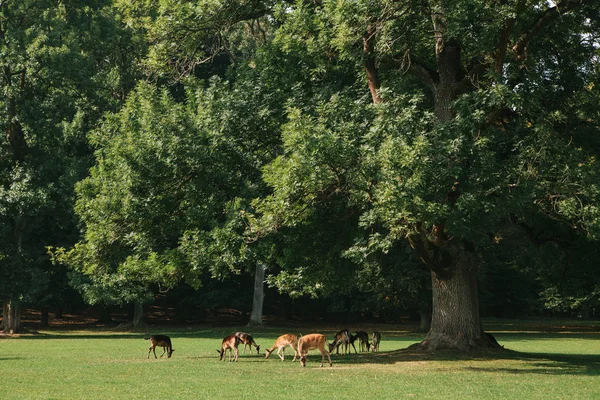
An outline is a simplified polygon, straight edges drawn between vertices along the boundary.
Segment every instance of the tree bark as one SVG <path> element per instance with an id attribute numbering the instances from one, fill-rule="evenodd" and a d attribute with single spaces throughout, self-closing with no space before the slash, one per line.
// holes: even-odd
<path id="1" fill-rule="evenodd" d="M 447 276 L 441 276 L 434 272 L 431 273 L 432 281 L 433 304 L 431 326 L 426 338 L 419 344 L 422 348 L 431 351 L 448 348 L 457 349 L 463 351 L 470 350 L 477 347 L 494 347 L 483 330 L 480 317 L 477 282 L 478 262 L 478 257 L 464 249 L 459 249 L 453 256 L 452 273 Z"/>
<path id="2" fill-rule="evenodd" d="M 3 307 L 3 332 L 9 334 L 20 333 L 21 329 L 21 306 L 20 302 L 12 298 L 8 298 L 4 300 Z"/>
<path id="3" fill-rule="evenodd" d="M 265 273 L 267 268 L 265 264 L 259 261 L 256 266 L 255 275 L 254 288 L 254 292 L 251 316 L 249 321 L 248 326 L 262 326 L 263 307 L 264 293 L 264 283 Z"/>

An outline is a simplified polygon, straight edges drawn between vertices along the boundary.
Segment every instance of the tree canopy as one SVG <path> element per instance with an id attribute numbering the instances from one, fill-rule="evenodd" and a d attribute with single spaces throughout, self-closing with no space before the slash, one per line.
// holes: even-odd
<path id="1" fill-rule="evenodd" d="M 495 345 L 481 327 L 478 286 L 487 294 L 507 276 L 528 276 L 526 292 L 535 286 L 549 308 L 582 308 L 598 302 L 599 283 L 593 272 L 600 235 L 600 189 L 597 183 L 600 117 L 600 5 L 590 0 L 482 0 L 204 1 L 119 1 L 44 6 L 38 30 L 27 27 L 7 28 L 15 19 L 2 18 L 2 32 L 22 32 L 6 43 L 3 116 L 9 141 L 4 146 L 13 175 L 3 177 L 5 193 L 23 191 L 36 205 L 48 196 L 43 185 L 27 185 L 36 173 L 47 182 L 63 182 L 70 197 L 93 148 L 93 166 L 76 187 L 75 216 L 81 220 L 81 238 L 72 248 L 56 238 L 48 245 L 67 246 L 56 253 L 76 271 L 74 280 L 90 301 L 130 302 L 150 299 L 154 285 L 169 289 L 182 280 L 198 288 L 207 270 L 216 279 L 251 268 L 258 262 L 268 265 L 268 284 L 294 296 L 363 292 L 426 309 L 423 293 L 432 292 L 432 326 L 420 349 L 465 348 Z M 40 150 L 51 169 L 24 167 L 33 152 Z M 71 167 L 63 153 L 70 147 L 56 138 L 82 146 Z M 39 93 L 20 83 L 20 75 L 34 73 Z M 18 239 L 0 249 L 5 261 L 22 244 Z M 3 5 L 3 13 L 27 12 L 33 3 L 20 6 Z M 61 215 L 74 235 L 70 202 Z M 13 227 L 19 227 L 20 211 L 7 212 Z M 104 45 L 93 39 L 100 35 L 110 39 Z"/>

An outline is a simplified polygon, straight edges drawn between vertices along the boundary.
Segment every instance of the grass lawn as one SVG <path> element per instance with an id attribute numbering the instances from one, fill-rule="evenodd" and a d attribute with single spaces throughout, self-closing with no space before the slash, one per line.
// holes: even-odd
<path id="1" fill-rule="evenodd" d="M 142 339 L 147 332 L 120 332 L 103 329 L 85 330 L 49 330 L 16 338 L 0 338 L 0 397 L 10 399 L 323 399 L 545 399 L 600 399 L 600 323 L 552 323 L 492 320 L 485 325 L 509 351 L 492 356 L 442 354 L 427 356 L 398 351 L 420 340 L 423 335 L 412 332 L 406 326 L 380 325 L 376 327 L 382 334 L 381 352 L 373 354 L 332 355 L 333 367 L 319 368 L 321 357 L 318 351 L 311 352 L 305 369 L 297 362 L 291 363 L 293 352 L 288 347 L 284 363 L 274 354 L 266 361 L 263 350 L 270 347 L 278 335 L 287 332 L 307 334 L 313 332 L 325 333 L 329 340 L 339 327 L 281 328 L 250 329 L 243 327 L 148 328 L 148 333 L 169 334 L 172 338 L 175 351 L 172 358 L 146 359 L 149 342 Z M 237 330 L 250 331 L 261 348 L 261 355 L 240 352 L 240 359 L 238 363 L 219 362 L 217 350 L 223 337 Z M 362 329 L 370 333 L 373 329 L 371 325 L 349 326 L 352 331 Z"/>

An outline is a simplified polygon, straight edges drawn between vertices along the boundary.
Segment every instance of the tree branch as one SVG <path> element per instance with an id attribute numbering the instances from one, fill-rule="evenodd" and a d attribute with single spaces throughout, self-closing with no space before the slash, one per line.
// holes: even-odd
<path id="1" fill-rule="evenodd" d="M 378 93 L 380 86 L 377 67 L 375 63 L 374 48 L 373 42 L 376 31 L 374 25 L 369 24 L 363 38 L 363 51 L 365 59 L 364 61 L 365 69 L 368 85 L 374 105 L 382 102 L 381 98 Z"/>
<path id="2" fill-rule="evenodd" d="M 425 85 L 429 87 L 433 91 L 435 90 L 436 86 L 439 81 L 439 76 L 437 72 L 430 69 L 424 65 L 417 62 L 411 62 L 410 68 L 416 76 L 422 80 Z"/>
<path id="3" fill-rule="evenodd" d="M 433 234 L 436 243 L 432 243 L 420 224 L 418 224 L 414 233 L 407 236 L 409 244 L 416 252 L 419 257 L 428 268 L 442 278 L 448 278 L 451 274 L 451 262 L 449 254 L 443 248 L 436 244 L 446 245 L 448 242 L 444 240 L 444 243 L 438 243 L 438 241 L 442 241 L 445 237 L 444 233 L 439 231 L 444 227 L 441 225 L 434 226 Z"/>
<path id="4" fill-rule="evenodd" d="M 552 236 L 554 237 L 542 238 L 538 237 L 534 232 L 534 229 L 530 226 L 520 221 L 514 216 L 510 216 L 510 220 L 524 231 L 527 237 L 531 243 L 538 247 L 546 243 L 552 242 L 557 244 L 563 247 L 573 247 L 577 244 L 575 241 L 564 237 Z"/>
<path id="5" fill-rule="evenodd" d="M 516 20 L 516 16 L 508 19 L 504 23 L 504 28 L 500 35 L 497 47 L 494 58 L 494 69 L 497 74 L 501 74 L 503 69 L 504 61 L 508 48 L 508 42 Z M 520 0 L 516 6 L 514 15 L 517 15 L 523 10 L 526 0 Z"/>
<path id="6" fill-rule="evenodd" d="M 543 29 L 560 16 L 591 0 L 563 0 L 561 3 L 544 11 L 528 30 L 527 29 L 518 42 L 514 45 L 512 49 L 517 55 L 517 60 L 525 59 L 527 46 Z"/>

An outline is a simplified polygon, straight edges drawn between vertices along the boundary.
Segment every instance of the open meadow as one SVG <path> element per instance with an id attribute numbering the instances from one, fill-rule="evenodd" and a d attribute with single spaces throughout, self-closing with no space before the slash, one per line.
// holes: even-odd
<path id="1" fill-rule="evenodd" d="M 485 326 L 508 351 L 489 355 L 473 354 L 464 356 L 448 353 L 427 356 L 400 350 L 420 340 L 423 336 L 402 325 L 348 326 L 351 330 L 380 331 L 382 335 L 381 352 L 332 355 L 333 367 L 319 367 L 321 356 L 318 351 L 311 351 L 305 369 L 292 360 L 293 352 L 288 347 L 284 363 L 274 353 L 265 361 L 265 352 L 279 335 L 286 332 L 301 333 L 322 332 L 331 340 L 338 326 L 272 327 L 257 329 L 242 327 L 150 327 L 144 332 L 124 332 L 103 328 L 80 330 L 51 329 L 14 338 L 0 337 L 0 363 L 2 370 L 0 381 L 0 397 L 14 399 L 297 399 L 501 399 L 598 399 L 600 395 L 600 324 L 591 322 L 537 322 L 487 320 Z M 223 337 L 238 330 L 250 332 L 260 346 L 260 356 L 240 347 L 240 358 L 238 363 L 219 362 L 217 351 Z M 175 351 L 172 358 L 147 359 L 149 343 L 142 338 L 154 333 L 171 335 Z M 157 347 L 157 356 L 163 352 Z"/>

